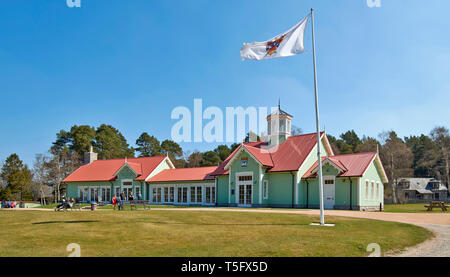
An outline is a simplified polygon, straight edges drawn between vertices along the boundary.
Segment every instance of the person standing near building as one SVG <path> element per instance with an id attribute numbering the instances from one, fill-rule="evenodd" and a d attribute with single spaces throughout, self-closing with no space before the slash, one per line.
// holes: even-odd
<path id="1" fill-rule="evenodd" d="M 123 204 L 124 201 L 126 201 L 126 198 L 125 189 L 120 195 L 119 210 L 124 209 Z"/>
<path id="2" fill-rule="evenodd" d="M 116 195 L 114 195 L 112 199 L 113 210 L 115 210 L 116 209 L 117 199 Z"/>

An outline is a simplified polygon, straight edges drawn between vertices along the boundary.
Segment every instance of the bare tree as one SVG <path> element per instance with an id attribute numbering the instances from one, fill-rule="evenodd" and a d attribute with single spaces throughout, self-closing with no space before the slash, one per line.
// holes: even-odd
<path id="1" fill-rule="evenodd" d="M 439 149 L 439 155 L 438 172 L 445 177 L 441 179 L 448 185 L 450 180 L 449 173 L 449 163 L 450 143 L 450 139 L 449 130 L 444 127 L 436 127 L 431 131 L 430 136 L 433 141 Z"/>
<path id="2" fill-rule="evenodd" d="M 397 134 L 393 131 L 387 131 L 389 132 L 384 132 L 379 135 L 381 141 L 384 142 L 380 150 L 380 157 L 381 159 L 387 174 L 389 177 L 389 182 L 391 186 L 392 190 L 392 198 L 394 203 L 397 203 L 396 190 L 396 182 L 398 178 L 403 177 L 413 177 L 413 155 L 411 149 L 407 147 L 403 140 L 397 136 Z"/>
<path id="3" fill-rule="evenodd" d="M 46 166 L 47 163 L 49 158 L 46 156 L 42 154 L 36 154 L 35 160 L 33 166 L 33 186 L 40 198 L 41 205 L 45 205 L 48 203 L 46 203 L 44 187 L 47 183 L 47 179 Z"/>

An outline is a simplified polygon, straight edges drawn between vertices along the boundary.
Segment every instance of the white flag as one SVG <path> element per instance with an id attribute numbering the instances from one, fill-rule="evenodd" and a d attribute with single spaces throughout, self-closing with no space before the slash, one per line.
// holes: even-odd
<path id="1" fill-rule="evenodd" d="M 263 42 L 256 42 L 245 44 L 241 49 L 240 53 L 243 60 L 249 59 L 259 60 L 268 59 L 291 56 L 304 52 L 304 36 L 306 28 L 307 23 L 310 16 L 309 15 L 303 19 L 303 20 L 293 27 L 284 33 L 275 37 L 270 40 Z"/>

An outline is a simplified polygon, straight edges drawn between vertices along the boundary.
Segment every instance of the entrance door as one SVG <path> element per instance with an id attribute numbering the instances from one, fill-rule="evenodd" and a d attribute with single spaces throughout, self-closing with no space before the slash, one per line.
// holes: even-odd
<path id="1" fill-rule="evenodd" d="M 239 185 L 239 206 L 251 206 L 252 202 L 252 185 L 250 184 L 246 184 L 244 185 Z"/>
<path id="2" fill-rule="evenodd" d="M 327 209 L 334 209 L 335 201 L 335 184 L 334 179 L 326 179 L 325 177 L 324 182 L 324 192 L 323 190 L 324 198 L 324 208 Z"/>
<path id="3" fill-rule="evenodd" d="M 238 176 L 237 175 L 238 195 L 238 206 L 250 207 L 252 204 L 252 191 L 253 179 L 251 174 L 245 174 Z"/>

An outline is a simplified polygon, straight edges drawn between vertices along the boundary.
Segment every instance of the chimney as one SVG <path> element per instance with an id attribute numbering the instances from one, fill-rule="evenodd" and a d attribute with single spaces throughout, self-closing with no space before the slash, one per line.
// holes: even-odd
<path id="1" fill-rule="evenodd" d="M 96 160 L 97 160 L 98 156 L 98 153 L 93 152 L 93 148 L 91 144 L 90 148 L 90 152 L 85 152 L 84 155 L 84 164 L 89 164 Z"/>

